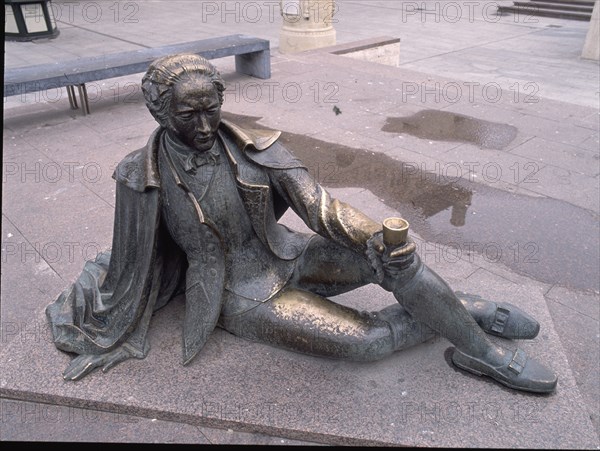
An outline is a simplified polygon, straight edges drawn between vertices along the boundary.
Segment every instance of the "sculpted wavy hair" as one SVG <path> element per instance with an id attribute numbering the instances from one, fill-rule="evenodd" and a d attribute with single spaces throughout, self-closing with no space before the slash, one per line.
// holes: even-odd
<path id="1" fill-rule="evenodd" d="M 146 104 L 150 112 L 160 125 L 166 126 L 169 107 L 172 95 L 172 87 L 183 78 L 200 75 L 209 79 L 217 91 L 221 106 L 224 99 L 225 84 L 218 71 L 207 59 L 195 54 L 179 54 L 156 59 L 149 67 L 142 80 L 142 90 Z"/>

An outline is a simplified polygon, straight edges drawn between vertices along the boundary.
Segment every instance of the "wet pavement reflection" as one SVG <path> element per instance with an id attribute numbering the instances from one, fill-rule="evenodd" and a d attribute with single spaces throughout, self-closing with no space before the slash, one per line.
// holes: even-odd
<path id="1" fill-rule="evenodd" d="M 411 116 L 403 117 L 388 117 L 381 131 L 402 134 L 408 134 L 420 138 L 434 140 L 452 141 L 475 144 L 483 148 L 498 149 L 504 149 L 517 135 L 517 128 L 511 125 L 487 121 L 460 114 L 445 111 L 433 110 L 423 110 Z"/>
<path id="2" fill-rule="evenodd" d="M 486 261 L 503 263 L 518 273 L 532 277 L 545 283 L 586 290 L 599 290 L 599 251 L 598 240 L 591 241 L 584 238 L 600 235 L 600 229 L 597 215 L 590 211 L 556 199 L 516 194 L 458 177 L 449 179 L 416 163 L 398 161 L 388 156 L 319 140 L 303 135 L 284 132 L 280 140 L 294 155 L 300 158 L 321 184 L 329 188 L 361 187 L 370 191 L 389 207 L 396 210 L 411 223 L 411 228 L 432 245 L 418 251 L 426 262 L 443 261 L 451 263 L 461 257 L 470 262 L 469 255 L 475 253 L 482 255 Z M 224 113 L 224 117 L 250 128 L 265 128 L 256 123 L 261 118 L 233 115 Z M 452 250 L 446 250 L 435 243 L 451 246 Z"/>

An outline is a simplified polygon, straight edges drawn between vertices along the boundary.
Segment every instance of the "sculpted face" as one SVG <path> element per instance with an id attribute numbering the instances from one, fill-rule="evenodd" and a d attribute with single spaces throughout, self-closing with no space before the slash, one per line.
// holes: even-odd
<path id="1" fill-rule="evenodd" d="M 170 104 L 167 130 L 171 138 L 193 149 L 200 151 L 206 151 L 211 149 L 215 142 L 221 117 L 221 109 L 217 90 L 207 77 L 200 75 L 193 75 L 178 82 L 172 87 L 172 96 Z"/>

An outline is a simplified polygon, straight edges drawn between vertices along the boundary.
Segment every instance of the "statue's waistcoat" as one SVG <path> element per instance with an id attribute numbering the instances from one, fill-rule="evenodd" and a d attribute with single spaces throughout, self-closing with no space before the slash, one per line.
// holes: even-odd
<path id="1" fill-rule="evenodd" d="M 273 253 L 268 244 L 264 219 L 256 214 L 268 208 L 268 200 L 271 196 L 268 178 L 264 170 L 252 164 L 244 163 L 246 179 L 251 179 L 253 183 L 244 182 L 236 171 L 240 167 L 238 150 L 220 142 L 221 153 L 216 165 L 207 164 L 189 172 L 185 171 L 176 151 L 169 147 L 169 139 L 162 139 L 158 157 L 161 180 L 162 213 L 171 235 L 188 256 L 188 260 L 217 267 L 225 267 L 225 288 L 231 293 L 253 301 L 263 301 L 269 299 L 283 287 L 289 279 L 294 267 L 294 261 L 282 259 Z M 207 226 L 220 238 L 222 254 L 214 254 L 215 247 L 204 241 Z M 195 276 L 188 273 L 188 279 Z"/>
<path id="2" fill-rule="evenodd" d="M 219 130 L 219 135 L 230 154 L 232 167 L 239 193 L 257 235 L 271 250 L 275 255 L 284 260 L 292 260 L 298 257 L 308 241 L 309 235 L 292 231 L 286 227 L 277 223 L 278 218 L 288 207 L 273 191 L 270 185 L 267 169 L 295 170 L 303 167 L 302 163 L 290 155 L 288 151 L 276 141 L 281 133 L 272 131 L 266 132 L 241 129 L 233 124 L 223 121 Z M 143 192 L 149 189 L 161 187 L 157 157 L 161 139 L 164 129 L 158 128 L 151 137 L 146 148 L 132 153 L 123 159 L 116 169 L 114 176 L 117 181 L 136 191 Z"/>

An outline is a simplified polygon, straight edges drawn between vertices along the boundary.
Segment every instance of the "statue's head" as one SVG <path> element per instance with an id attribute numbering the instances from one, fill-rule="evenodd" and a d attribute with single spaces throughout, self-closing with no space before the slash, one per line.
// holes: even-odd
<path id="1" fill-rule="evenodd" d="M 209 150 L 215 142 L 216 134 L 221 118 L 220 113 L 225 85 L 217 69 L 203 57 L 193 54 L 181 54 L 161 58 L 153 62 L 142 79 L 142 89 L 148 109 L 160 125 L 164 127 L 172 138 L 192 148 L 202 151 Z"/>

